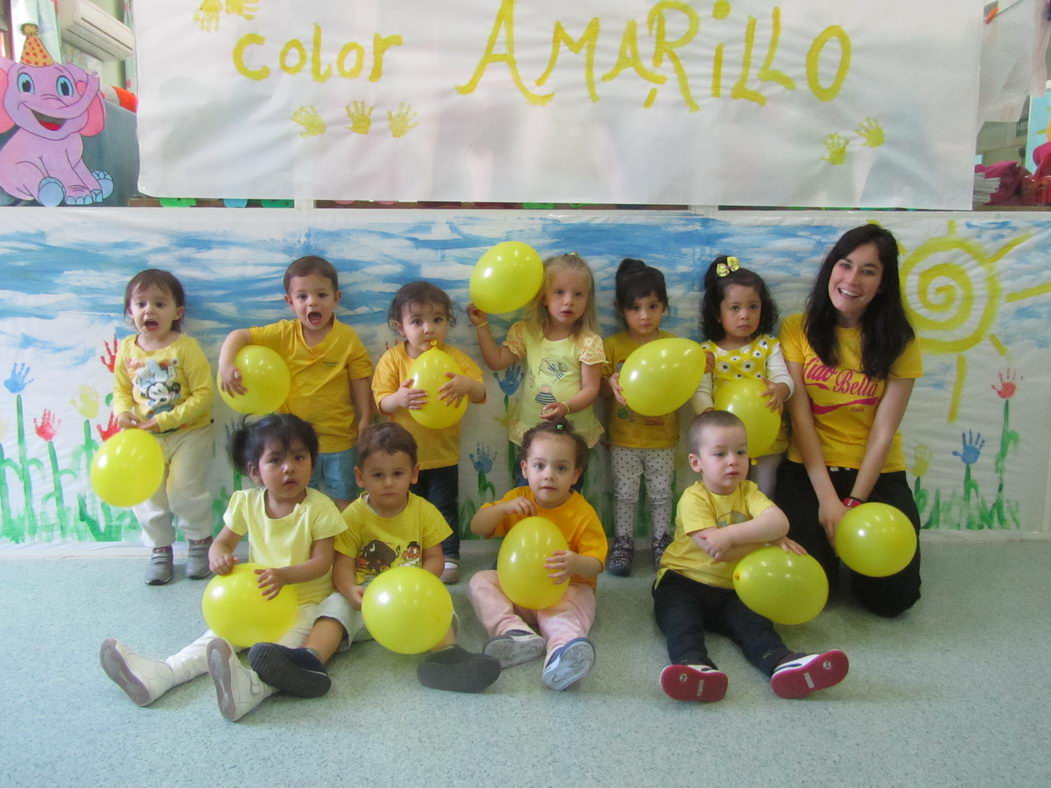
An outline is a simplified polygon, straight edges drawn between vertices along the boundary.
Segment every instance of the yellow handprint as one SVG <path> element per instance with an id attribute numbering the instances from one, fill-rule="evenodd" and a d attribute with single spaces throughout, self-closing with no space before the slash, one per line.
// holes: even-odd
<path id="1" fill-rule="evenodd" d="M 254 18 L 256 14 L 258 4 L 258 0 L 226 0 L 225 7 L 226 14 L 234 14 L 250 20 Z"/>
<path id="2" fill-rule="evenodd" d="M 397 112 L 387 111 L 389 129 L 393 137 L 397 138 L 403 136 L 418 125 L 415 121 L 416 117 L 416 113 L 411 110 L 411 106 L 400 102 Z"/>
<path id="3" fill-rule="evenodd" d="M 292 113 L 291 120 L 305 127 L 300 136 L 316 136 L 326 132 L 327 127 L 314 106 L 302 106 Z"/>
<path id="4" fill-rule="evenodd" d="M 222 10 L 222 4 L 221 0 L 203 0 L 193 17 L 194 21 L 201 30 L 205 32 L 214 32 L 218 29 L 219 21 L 219 16 Z"/>
<path id="5" fill-rule="evenodd" d="M 929 469 L 930 460 L 932 459 L 933 453 L 930 447 L 921 443 L 914 448 L 914 462 L 911 470 L 914 476 L 921 477 L 926 474 Z"/>
<path id="6" fill-rule="evenodd" d="M 355 101 L 345 106 L 347 115 L 351 122 L 351 124 L 345 127 L 355 133 L 366 135 L 371 130 L 372 115 L 374 108 L 366 105 L 365 101 Z"/>
<path id="7" fill-rule="evenodd" d="M 885 141 L 885 133 L 879 120 L 873 117 L 868 117 L 855 129 L 855 133 L 859 136 L 863 138 L 863 144 L 869 147 L 880 147 Z"/>
<path id="8" fill-rule="evenodd" d="M 95 390 L 85 384 L 80 386 L 79 391 L 79 400 L 70 400 L 71 404 L 76 408 L 85 419 L 92 420 L 97 416 L 99 408 L 99 396 Z"/>
<path id="9" fill-rule="evenodd" d="M 849 139 L 843 137 L 837 133 L 831 133 L 825 137 L 824 143 L 827 153 L 822 159 L 827 161 L 833 165 L 842 165 L 845 161 Z"/>

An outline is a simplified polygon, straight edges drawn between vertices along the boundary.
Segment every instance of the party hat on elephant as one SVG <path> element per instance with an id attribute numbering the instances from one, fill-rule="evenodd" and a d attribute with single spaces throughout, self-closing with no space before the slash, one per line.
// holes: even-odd
<path id="1" fill-rule="evenodd" d="M 25 37 L 25 42 L 21 59 L 21 63 L 32 66 L 49 66 L 55 64 L 53 59 L 38 36 L 39 26 L 33 23 L 24 23 L 19 29 Z"/>

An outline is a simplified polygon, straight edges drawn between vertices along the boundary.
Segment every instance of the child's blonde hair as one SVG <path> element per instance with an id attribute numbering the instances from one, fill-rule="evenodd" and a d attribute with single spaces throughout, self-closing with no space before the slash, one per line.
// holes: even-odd
<path id="1" fill-rule="evenodd" d="M 583 329 L 597 333 L 598 326 L 595 309 L 595 287 L 593 273 L 584 259 L 575 252 L 552 256 L 544 260 L 544 285 L 527 307 L 525 315 L 526 325 L 534 335 L 542 336 L 550 324 L 551 318 L 545 304 L 545 300 L 555 274 L 562 272 L 577 272 L 583 275 L 587 282 L 587 301 L 584 313 L 573 327 L 572 336 L 576 337 Z"/>

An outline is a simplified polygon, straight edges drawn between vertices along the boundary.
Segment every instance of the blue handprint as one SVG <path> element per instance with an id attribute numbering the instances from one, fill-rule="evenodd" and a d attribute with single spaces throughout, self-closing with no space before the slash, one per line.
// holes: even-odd
<path id="1" fill-rule="evenodd" d="M 503 392 L 505 396 L 505 406 L 508 397 L 514 394 L 518 389 L 521 383 L 523 376 L 523 370 L 520 364 L 515 364 L 507 368 L 502 377 L 498 372 L 494 374 L 500 388 Z"/>
<path id="2" fill-rule="evenodd" d="M 974 433 L 970 430 L 965 433 L 961 433 L 962 447 L 962 451 L 953 451 L 952 454 L 960 458 L 965 465 L 969 466 L 975 463 L 979 458 L 981 452 L 984 447 L 985 442 L 980 433 Z"/>
<path id="3" fill-rule="evenodd" d="M 29 377 L 30 368 L 27 364 L 21 363 L 13 363 L 10 377 L 3 382 L 5 386 L 12 394 L 17 394 L 24 390 L 28 384 L 33 381 Z"/>
<path id="4" fill-rule="evenodd" d="M 479 495 L 481 496 L 488 491 L 491 499 L 495 499 L 495 487 L 487 478 L 487 473 L 492 470 L 493 465 L 495 458 L 495 453 L 490 451 L 487 447 L 477 444 L 476 452 L 471 453 L 469 456 L 478 475 L 478 487 Z"/>

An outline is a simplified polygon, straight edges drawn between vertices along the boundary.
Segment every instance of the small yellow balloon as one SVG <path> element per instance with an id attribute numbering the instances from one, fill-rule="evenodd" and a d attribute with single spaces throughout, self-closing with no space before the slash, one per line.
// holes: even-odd
<path id="1" fill-rule="evenodd" d="M 917 546 L 917 534 L 912 522 L 897 508 L 887 504 L 876 502 L 868 502 L 849 509 L 835 528 L 834 547 L 841 560 L 849 567 L 860 574 L 876 577 L 888 576 L 901 571 L 909 564 L 915 554 Z"/>
<path id="2" fill-rule="evenodd" d="M 483 254 L 475 265 L 470 278 L 469 292 L 472 303 L 479 309 L 488 313 L 505 313 L 514 311 L 526 305 L 539 291 L 543 283 L 544 275 L 543 262 L 535 249 L 525 243 L 509 241 L 497 244 Z"/>
<path id="3" fill-rule="evenodd" d="M 258 586 L 256 570 L 266 568 L 256 563 L 236 564 L 230 574 L 214 576 L 205 588 L 201 604 L 203 616 L 209 628 L 216 634 L 238 647 L 247 648 L 259 642 L 278 641 L 295 623 L 298 606 L 298 596 L 294 587 L 285 585 L 273 599 L 267 600 Z"/>
<path id="4" fill-rule="evenodd" d="M 163 450 L 154 436 L 142 429 L 126 429 L 115 434 L 105 441 L 93 459 L 90 472 L 90 482 L 97 495 L 109 504 L 120 507 L 134 506 L 148 499 L 157 491 L 164 477 L 165 465 Z"/>
<path id="5" fill-rule="evenodd" d="M 745 378 L 718 382 L 713 396 L 715 409 L 733 412 L 744 424 L 747 431 L 749 455 L 753 457 L 760 457 L 767 454 L 777 438 L 781 423 L 781 411 L 771 411 L 764 393 L 767 386 L 757 379 Z"/>
<path id="6" fill-rule="evenodd" d="M 543 563 L 555 552 L 568 550 L 568 544 L 563 534 L 553 522 L 546 518 L 533 516 L 526 518 L 515 524 L 503 539 L 498 554 L 497 569 L 500 586 L 506 596 L 514 603 L 524 608 L 539 610 L 549 607 L 558 601 L 565 592 L 569 582 L 557 584 L 551 580 Z"/>
<path id="7" fill-rule="evenodd" d="M 221 388 L 221 380 L 217 373 L 217 389 L 224 402 L 231 408 L 240 413 L 254 415 L 270 414 L 280 408 L 287 398 L 290 389 L 291 379 L 286 362 L 273 350 L 265 346 L 250 344 L 241 348 L 235 356 L 234 364 L 240 373 L 246 393 L 239 395 L 230 395 Z"/>
<path id="8" fill-rule="evenodd" d="M 752 610 L 776 623 L 791 625 L 804 623 L 818 615 L 827 603 L 829 588 L 827 576 L 818 561 L 811 556 L 786 552 L 776 545 L 758 549 L 741 559 L 736 565 L 733 572 L 734 589 L 744 604 Z"/>
<path id="9" fill-rule="evenodd" d="M 452 372 L 460 375 L 460 370 L 450 355 L 437 347 L 432 347 L 415 359 L 408 372 L 413 388 L 425 390 L 427 394 L 427 404 L 421 409 L 409 410 L 410 415 L 420 424 L 431 429 L 441 429 L 457 423 L 462 417 L 467 407 L 468 399 L 465 395 L 456 406 L 439 399 L 439 389 L 451 380 L 445 373 Z"/>
<path id="10" fill-rule="evenodd" d="M 658 416 L 672 413 L 687 402 L 696 390 L 704 373 L 706 362 L 706 354 L 699 344 L 691 340 L 682 338 L 665 338 L 655 340 L 640 346 L 630 354 L 622 366 L 619 375 L 619 383 L 626 403 L 635 412 L 645 416 Z"/>
<path id="11" fill-rule="evenodd" d="M 453 603 L 448 590 L 438 577 L 423 568 L 411 566 L 400 566 L 382 572 L 369 583 L 363 596 L 361 611 L 366 627 L 374 639 L 389 650 L 404 654 L 416 654 L 429 650 L 439 643 L 452 625 Z"/>

